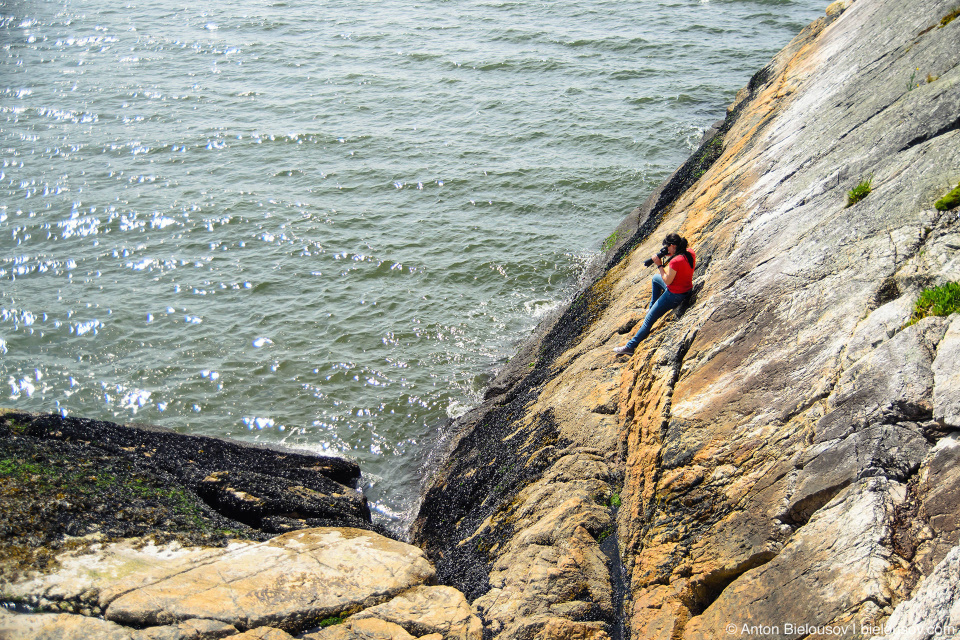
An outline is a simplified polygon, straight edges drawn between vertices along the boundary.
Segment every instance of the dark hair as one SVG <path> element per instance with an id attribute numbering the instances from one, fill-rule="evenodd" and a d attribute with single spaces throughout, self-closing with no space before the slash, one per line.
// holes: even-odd
<path id="1" fill-rule="evenodd" d="M 664 238 L 663 245 L 674 244 L 677 248 L 677 255 L 683 254 L 691 268 L 695 267 L 693 256 L 687 251 L 688 241 L 677 233 L 670 233 Z"/>

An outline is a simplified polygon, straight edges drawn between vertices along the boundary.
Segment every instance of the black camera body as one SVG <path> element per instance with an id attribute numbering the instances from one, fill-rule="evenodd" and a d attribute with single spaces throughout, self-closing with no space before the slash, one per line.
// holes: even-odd
<path id="1" fill-rule="evenodd" d="M 668 248 L 664 245 L 657 254 L 656 253 L 657 257 L 661 259 L 661 262 L 668 254 Z M 652 258 L 644 261 L 644 265 L 648 267 L 653 265 L 654 262 Z"/>

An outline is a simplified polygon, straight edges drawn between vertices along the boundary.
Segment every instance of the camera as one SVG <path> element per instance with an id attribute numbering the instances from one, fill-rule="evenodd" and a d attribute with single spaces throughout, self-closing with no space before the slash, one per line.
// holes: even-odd
<path id="1" fill-rule="evenodd" d="M 657 257 L 661 259 L 661 262 L 668 254 L 668 250 L 667 246 L 663 246 L 657 254 L 656 253 Z M 644 265 L 648 267 L 654 264 L 653 258 L 644 261 Z"/>

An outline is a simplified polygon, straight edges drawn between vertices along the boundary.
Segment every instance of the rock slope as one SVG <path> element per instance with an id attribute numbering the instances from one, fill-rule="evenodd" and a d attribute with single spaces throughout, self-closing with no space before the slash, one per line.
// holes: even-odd
<path id="1" fill-rule="evenodd" d="M 924 581 L 958 544 L 960 316 L 931 317 L 907 326 L 922 289 L 960 280 L 960 215 L 933 206 L 960 181 L 960 27 L 954 0 L 847 0 L 835 3 L 753 78 L 696 153 L 620 226 L 613 238 L 620 239 L 567 310 L 546 325 L 493 384 L 486 402 L 457 423 L 445 461 L 430 480 L 413 534 L 437 565 L 439 579 L 464 590 L 492 638 L 708 638 L 735 635 L 784 638 L 881 635 L 884 623 L 904 620 L 898 604 L 922 597 Z M 645 310 L 651 271 L 642 264 L 669 230 L 682 233 L 699 255 L 695 298 L 685 313 L 666 317 L 631 358 L 613 355 Z M 863 181 L 871 185 L 867 197 L 848 207 L 848 192 Z M 615 536 L 619 553 L 604 553 Z"/>

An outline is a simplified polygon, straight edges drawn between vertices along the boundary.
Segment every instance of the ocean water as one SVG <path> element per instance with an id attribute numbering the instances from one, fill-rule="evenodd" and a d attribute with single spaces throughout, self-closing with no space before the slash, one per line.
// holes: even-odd
<path id="1" fill-rule="evenodd" d="M 402 531 L 415 507 L 424 449 L 434 442 L 444 421 L 477 403 L 485 383 L 537 321 L 569 296 L 579 274 L 617 223 L 686 158 L 741 86 L 805 25 L 822 14 L 826 2 L 806 0 L 460 1 L 298 3 L 246 0 L 194 4 L 174 1 L 3 0 L 0 14 L 0 407 L 162 425 L 177 430 L 342 454 L 358 459 L 375 518 Z"/>

